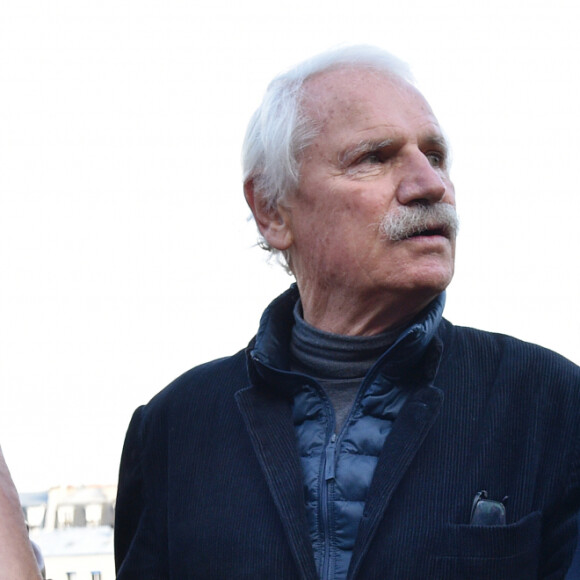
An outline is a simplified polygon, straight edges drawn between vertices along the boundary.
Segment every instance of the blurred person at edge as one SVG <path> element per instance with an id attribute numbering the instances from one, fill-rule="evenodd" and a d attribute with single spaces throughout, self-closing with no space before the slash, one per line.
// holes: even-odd
<path id="1" fill-rule="evenodd" d="M 0 447 L 0 580 L 40 580 L 43 576 L 39 570 L 39 566 L 36 559 L 34 549 L 28 538 L 28 533 L 19 498 Z"/>
<path id="2" fill-rule="evenodd" d="M 244 148 L 244 190 L 265 247 L 280 257 L 297 281 L 265 310 L 256 337 L 238 354 L 191 369 L 136 412 L 128 429 L 120 469 L 115 536 L 118 579 L 395 579 L 553 579 L 565 577 L 576 546 L 576 515 L 580 502 L 580 369 L 554 352 L 506 336 L 455 326 L 442 317 L 446 288 L 453 275 L 457 224 L 454 188 L 449 175 L 449 149 L 437 119 L 401 61 L 379 49 L 358 46 L 337 49 L 311 59 L 273 80 L 249 125 Z"/>

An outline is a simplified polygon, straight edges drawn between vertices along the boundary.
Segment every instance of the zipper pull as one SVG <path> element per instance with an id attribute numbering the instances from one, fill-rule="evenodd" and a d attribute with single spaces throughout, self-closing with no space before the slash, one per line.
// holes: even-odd
<path id="1" fill-rule="evenodd" d="M 335 433 L 333 433 L 329 442 L 326 448 L 325 467 L 325 480 L 327 481 L 331 480 L 335 478 L 335 458 L 336 440 L 337 438 Z"/>

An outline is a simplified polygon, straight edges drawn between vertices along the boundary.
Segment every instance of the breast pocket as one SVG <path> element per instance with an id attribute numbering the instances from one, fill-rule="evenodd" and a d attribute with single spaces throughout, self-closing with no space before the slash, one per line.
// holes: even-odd
<path id="1" fill-rule="evenodd" d="M 448 578 L 472 580 L 526 580 L 537 577 L 541 530 L 541 512 L 534 512 L 513 524 L 502 526 L 479 526 L 450 524 L 444 528 L 441 548 L 435 562 L 434 578 Z"/>

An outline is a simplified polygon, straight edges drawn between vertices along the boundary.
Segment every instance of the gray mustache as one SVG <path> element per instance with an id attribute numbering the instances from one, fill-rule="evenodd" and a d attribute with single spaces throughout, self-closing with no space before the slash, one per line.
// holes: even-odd
<path id="1" fill-rule="evenodd" d="M 385 214 L 380 223 L 380 231 L 389 241 L 400 241 L 424 232 L 443 235 L 452 240 L 456 237 L 459 226 L 459 222 L 455 207 L 447 203 L 438 203 L 430 205 L 423 205 L 403 206 Z"/>

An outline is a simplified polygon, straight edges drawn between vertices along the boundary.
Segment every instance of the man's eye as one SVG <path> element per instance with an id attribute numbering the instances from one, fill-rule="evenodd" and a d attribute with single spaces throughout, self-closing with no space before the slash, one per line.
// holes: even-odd
<path id="1" fill-rule="evenodd" d="M 433 167 L 441 167 L 445 165 L 445 156 L 442 154 L 438 152 L 427 152 L 426 156 L 430 163 Z"/>
<path id="2" fill-rule="evenodd" d="M 370 152 L 362 157 L 359 161 L 359 163 L 363 163 L 378 164 L 385 162 L 385 156 L 379 152 Z"/>

